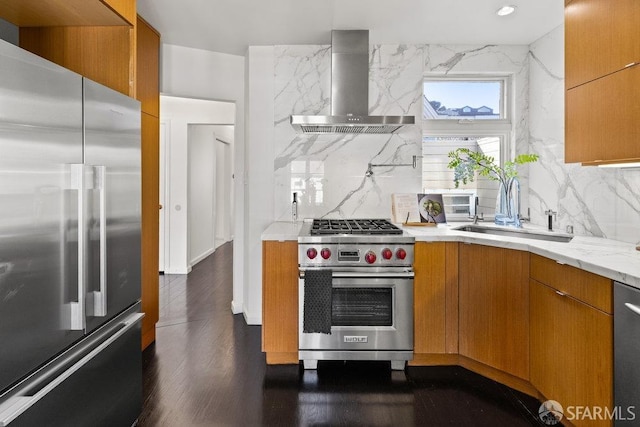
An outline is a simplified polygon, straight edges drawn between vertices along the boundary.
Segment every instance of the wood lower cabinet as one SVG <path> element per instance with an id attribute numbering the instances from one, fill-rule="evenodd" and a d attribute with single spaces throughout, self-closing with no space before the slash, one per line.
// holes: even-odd
<path id="1" fill-rule="evenodd" d="M 557 401 L 565 408 L 572 407 L 605 408 L 613 410 L 612 376 L 613 368 L 613 320 L 611 315 L 596 309 L 568 295 L 531 279 L 530 287 L 531 383 L 545 398 Z M 574 425 L 608 426 L 612 423 L 607 420 L 576 420 L 571 421 Z"/>
<path id="2" fill-rule="evenodd" d="M 416 242 L 415 247 L 415 257 L 414 268 L 415 272 L 414 291 L 414 359 L 410 364 L 419 365 L 423 363 L 428 355 L 449 353 L 454 354 L 458 353 L 458 256 L 458 243 L 448 242 Z"/>
<path id="3" fill-rule="evenodd" d="M 530 337 L 531 383 L 545 398 L 558 401 L 565 409 L 566 416 L 568 407 L 587 407 L 613 410 L 613 338 L 612 287 L 611 280 L 576 268 L 559 264 L 552 260 L 531 254 L 530 307 Z M 611 420 L 576 419 L 571 421 L 575 426 L 610 426 Z"/>
<path id="4" fill-rule="evenodd" d="M 529 256 L 528 252 L 470 244 L 460 244 L 459 252 L 459 353 L 463 356 L 524 380 L 529 380 Z"/>
<path id="5" fill-rule="evenodd" d="M 283 242 L 271 241 L 262 241 L 262 283 L 263 287 L 262 316 L 262 351 L 266 353 L 267 364 L 298 364 L 298 354 L 298 241 L 287 241 Z"/>

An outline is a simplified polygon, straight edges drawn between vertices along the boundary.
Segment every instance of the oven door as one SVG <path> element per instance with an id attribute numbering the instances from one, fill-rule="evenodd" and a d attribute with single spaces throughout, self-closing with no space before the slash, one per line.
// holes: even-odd
<path id="1" fill-rule="evenodd" d="M 413 284 L 414 274 L 411 270 L 394 273 L 370 273 L 338 272 L 334 271 L 332 277 L 332 319 L 331 334 L 315 333 L 303 333 L 304 286 L 303 273 L 299 284 L 299 350 L 346 351 L 399 351 L 413 351 Z"/>

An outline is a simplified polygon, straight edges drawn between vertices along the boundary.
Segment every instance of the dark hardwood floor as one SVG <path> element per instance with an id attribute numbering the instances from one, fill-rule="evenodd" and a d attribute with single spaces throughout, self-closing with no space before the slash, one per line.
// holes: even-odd
<path id="1" fill-rule="evenodd" d="M 264 355 L 261 351 L 261 327 L 246 325 L 242 315 L 233 315 L 230 310 L 232 295 L 232 243 L 226 243 L 212 255 L 195 266 L 188 276 L 165 275 L 160 278 L 160 319 L 157 330 L 157 341 L 143 353 L 144 375 L 144 403 L 138 426 L 477 426 L 541 426 L 536 413 L 541 402 L 459 367 L 409 367 L 405 372 L 391 371 L 388 362 L 321 362 L 317 371 L 305 371 L 297 366 L 266 366 Z"/>

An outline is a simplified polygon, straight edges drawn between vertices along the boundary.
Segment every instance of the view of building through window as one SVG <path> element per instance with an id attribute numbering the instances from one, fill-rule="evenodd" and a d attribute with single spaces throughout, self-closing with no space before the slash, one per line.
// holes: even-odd
<path id="1" fill-rule="evenodd" d="M 504 118 L 502 113 L 503 85 L 503 80 L 449 80 L 436 79 L 424 81 L 423 118 L 428 119 L 452 119 L 456 120 L 467 119 L 499 119 Z"/>

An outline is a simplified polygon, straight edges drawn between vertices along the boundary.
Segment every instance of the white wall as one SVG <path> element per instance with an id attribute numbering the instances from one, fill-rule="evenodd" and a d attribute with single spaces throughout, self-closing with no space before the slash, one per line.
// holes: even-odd
<path id="1" fill-rule="evenodd" d="M 201 123 L 228 123 L 234 120 L 236 106 L 232 103 L 183 98 L 162 95 L 160 101 L 161 121 L 164 125 L 166 130 L 165 150 L 167 159 L 165 180 L 169 197 L 165 198 L 165 220 L 171 233 L 165 241 L 168 246 L 165 261 L 165 273 L 174 274 L 185 274 L 190 271 L 188 237 L 189 210 L 188 195 L 188 124 Z"/>
<path id="2" fill-rule="evenodd" d="M 216 157 L 216 134 L 210 125 L 200 125 L 190 124 L 188 128 L 188 223 L 189 247 L 188 260 L 190 268 L 215 251 L 216 187 L 216 176 L 217 172 Z"/>
<path id="3" fill-rule="evenodd" d="M 274 146 L 274 47 L 251 46 L 248 51 L 246 67 L 247 108 L 246 113 L 247 132 L 246 167 L 245 224 L 247 240 L 242 260 L 245 264 L 247 279 L 245 283 L 243 313 L 248 324 L 261 324 L 262 310 L 262 252 L 261 233 L 273 221 L 274 191 L 274 174 L 273 170 Z"/>
<path id="4" fill-rule="evenodd" d="M 244 94 L 245 76 L 245 57 L 218 53 L 167 44 L 163 44 L 161 54 L 161 90 L 163 94 L 169 95 L 230 101 L 236 105 L 234 118 L 235 132 L 233 155 L 235 176 L 234 185 L 234 210 L 236 218 L 245 218 L 244 200 L 245 176 L 244 158 L 245 146 L 244 138 L 245 120 L 245 98 Z M 245 222 L 237 219 L 234 223 L 234 243 L 233 294 L 232 309 L 235 314 L 241 312 L 244 301 L 243 291 L 245 282 L 244 262 L 245 234 L 244 230 Z"/>

